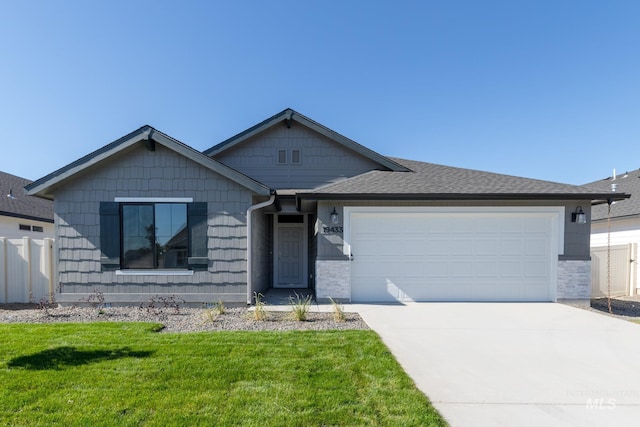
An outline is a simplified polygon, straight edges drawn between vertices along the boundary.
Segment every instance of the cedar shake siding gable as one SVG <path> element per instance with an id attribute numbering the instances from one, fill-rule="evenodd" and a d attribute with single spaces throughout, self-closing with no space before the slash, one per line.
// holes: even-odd
<path id="1" fill-rule="evenodd" d="M 206 156 L 183 143 L 147 125 L 115 141 L 26 186 L 27 194 L 47 199 L 53 199 L 56 187 L 85 173 L 111 159 L 129 151 L 133 147 L 144 147 L 150 152 L 154 152 L 160 145 L 194 162 L 242 185 L 248 189 L 260 195 L 268 195 L 272 192 L 270 188 L 233 169 Z"/>
<path id="2" fill-rule="evenodd" d="M 134 145 L 120 155 L 113 156 L 88 170 L 83 174 L 56 186 L 55 201 L 59 293 L 56 298 L 60 303 L 79 303 L 97 288 L 107 296 L 111 302 L 144 302 L 156 295 L 176 295 L 193 302 L 208 302 L 221 299 L 227 302 L 246 302 L 246 209 L 254 203 L 255 193 L 242 185 L 159 144 L 153 152 L 142 145 Z M 180 275 L 147 274 L 129 275 L 120 273 L 119 210 L 119 198 L 134 199 L 190 199 L 187 205 L 190 242 L 188 268 Z"/>
<path id="3" fill-rule="evenodd" d="M 373 170 L 382 168 L 380 164 L 298 123 L 294 123 L 288 128 L 284 124 L 272 127 L 217 155 L 215 159 L 259 181 L 272 188 L 281 189 L 310 189 L 336 182 Z"/>
<path id="4" fill-rule="evenodd" d="M 310 189 L 336 182 L 373 170 L 405 172 L 409 169 L 387 157 L 383 156 L 292 110 L 288 109 L 205 151 L 203 153 L 273 188 L 280 189 Z"/>

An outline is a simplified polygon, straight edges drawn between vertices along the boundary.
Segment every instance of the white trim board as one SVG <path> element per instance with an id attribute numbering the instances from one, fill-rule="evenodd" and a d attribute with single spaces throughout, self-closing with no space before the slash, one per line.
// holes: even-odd
<path id="1" fill-rule="evenodd" d="M 189 203 L 193 202 L 193 197 L 185 197 L 181 198 L 177 197 L 124 197 L 115 197 L 113 202 L 131 202 L 162 203 Z"/>

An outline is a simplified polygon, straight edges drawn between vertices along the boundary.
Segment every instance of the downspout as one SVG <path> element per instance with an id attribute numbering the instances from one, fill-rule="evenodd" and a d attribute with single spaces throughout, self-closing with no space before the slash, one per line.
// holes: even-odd
<path id="1" fill-rule="evenodd" d="M 269 200 L 254 205 L 248 208 L 247 213 L 247 304 L 251 306 L 253 294 L 253 279 L 252 275 L 253 269 L 252 242 L 252 215 L 254 211 L 268 206 L 274 203 L 276 199 L 276 195 L 274 191 Z"/>

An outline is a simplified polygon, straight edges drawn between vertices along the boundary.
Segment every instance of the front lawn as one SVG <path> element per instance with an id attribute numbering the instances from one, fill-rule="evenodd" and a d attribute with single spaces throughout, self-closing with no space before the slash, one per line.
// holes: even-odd
<path id="1" fill-rule="evenodd" d="M 216 332 L 175 334 L 154 332 L 159 326 L 147 323 L 94 323 L 90 324 L 0 324 L 0 425 L 23 426 L 100 426 L 155 425 L 340 426 L 369 425 L 404 426 L 447 425 L 407 376 L 373 331 L 280 332 Z"/>

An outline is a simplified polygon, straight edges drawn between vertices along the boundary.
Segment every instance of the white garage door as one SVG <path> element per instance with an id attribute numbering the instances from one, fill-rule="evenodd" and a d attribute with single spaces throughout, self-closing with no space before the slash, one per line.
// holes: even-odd
<path id="1" fill-rule="evenodd" d="M 558 248 L 557 209 L 553 212 L 493 212 L 475 208 L 468 211 L 406 212 L 349 212 L 349 220 L 350 250 L 353 255 L 352 268 L 352 302 L 419 301 L 551 301 L 555 299 L 555 280 Z"/>

